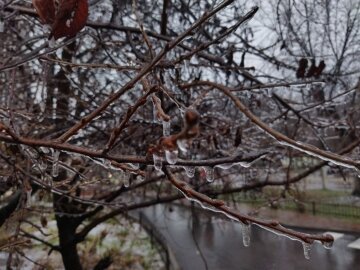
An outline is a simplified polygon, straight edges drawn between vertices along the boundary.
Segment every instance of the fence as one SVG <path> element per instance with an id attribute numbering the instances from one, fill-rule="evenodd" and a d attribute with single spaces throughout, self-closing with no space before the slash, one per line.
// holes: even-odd
<path id="1" fill-rule="evenodd" d="M 282 208 L 292 210 L 297 210 L 303 212 L 312 213 L 313 215 L 320 214 L 338 216 L 348 217 L 355 218 L 360 218 L 360 207 L 350 205 L 338 204 L 330 204 L 312 201 L 313 202 L 287 202 L 281 205 Z"/>
<path id="2" fill-rule="evenodd" d="M 269 204 L 269 207 L 277 209 L 292 210 L 304 213 L 310 213 L 314 215 L 320 214 L 323 215 L 328 215 L 345 217 L 352 218 L 360 218 L 360 206 L 345 204 L 341 204 L 329 203 L 313 201 L 305 202 L 285 200 L 273 204 L 269 203 L 265 200 L 260 198 L 256 198 L 242 197 L 236 197 L 236 201 L 242 203 L 254 204 L 258 205 L 265 204 Z"/>

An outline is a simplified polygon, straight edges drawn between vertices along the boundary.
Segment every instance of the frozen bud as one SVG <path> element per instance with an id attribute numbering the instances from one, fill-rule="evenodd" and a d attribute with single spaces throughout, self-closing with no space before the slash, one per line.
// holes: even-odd
<path id="1" fill-rule="evenodd" d="M 160 139 L 160 143 L 163 148 L 163 149 L 168 150 L 173 150 L 177 149 L 177 136 L 173 135 L 167 137 L 163 137 Z"/>
<path id="2" fill-rule="evenodd" d="M 196 110 L 191 109 L 187 109 L 189 110 L 186 110 L 184 119 L 187 126 L 191 127 L 198 124 L 200 119 L 200 115 L 199 114 Z"/>

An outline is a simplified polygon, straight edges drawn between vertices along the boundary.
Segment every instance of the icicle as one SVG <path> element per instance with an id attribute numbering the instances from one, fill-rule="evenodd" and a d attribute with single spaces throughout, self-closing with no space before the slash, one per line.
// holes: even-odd
<path id="1" fill-rule="evenodd" d="M 50 175 L 46 174 L 45 174 L 41 177 L 43 177 L 43 182 L 47 185 L 52 186 L 52 177 Z"/>
<path id="2" fill-rule="evenodd" d="M 48 44 L 50 48 L 54 48 L 56 46 L 56 42 L 54 37 L 52 37 L 48 42 Z"/>
<path id="3" fill-rule="evenodd" d="M 4 31 L 4 21 L 0 19 L 0 33 L 3 33 Z"/>
<path id="4" fill-rule="evenodd" d="M 180 150 L 184 153 L 186 153 L 188 150 L 189 145 L 187 140 L 183 140 L 179 139 L 177 141 L 177 145 Z"/>
<path id="5" fill-rule="evenodd" d="M 165 150 L 165 154 L 166 160 L 168 163 L 172 165 L 176 163 L 178 158 L 178 150 L 175 150 L 171 151 Z"/>
<path id="6" fill-rule="evenodd" d="M 191 178 L 194 177 L 195 174 L 195 170 L 196 168 L 192 166 L 185 166 L 183 167 L 185 171 L 187 176 Z"/>
<path id="7" fill-rule="evenodd" d="M 207 167 L 203 167 L 204 170 L 206 175 L 206 180 L 209 182 L 213 182 L 214 180 L 214 169 L 211 167 L 205 166 Z"/>
<path id="8" fill-rule="evenodd" d="M 31 189 L 27 189 L 26 192 L 26 208 L 30 208 L 31 206 L 31 197 L 32 189 L 30 188 Z"/>
<path id="9" fill-rule="evenodd" d="M 310 254 L 309 254 L 311 247 L 312 246 L 308 243 L 304 242 L 302 242 L 304 253 L 304 257 L 309 260 L 310 258 Z"/>
<path id="10" fill-rule="evenodd" d="M 168 121 L 162 121 L 163 129 L 163 136 L 170 136 L 170 124 L 171 126 L 170 120 Z"/>
<path id="11" fill-rule="evenodd" d="M 183 71 L 183 73 L 185 76 L 189 74 L 189 61 L 188 60 L 184 60 Z"/>
<path id="12" fill-rule="evenodd" d="M 59 172 L 59 157 L 60 151 L 56 150 L 53 150 L 52 155 L 52 160 L 53 164 L 52 169 L 52 175 L 53 177 L 57 177 Z"/>
<path id="13" fill-rule="evenodd" d="M 162 167 L 162 157 L 157 155 L 158 154 L 153 154 L 153 158 L 154 166 L 156 170 L 160 171 Z"/>
<path id="14" fill-rule="evenodd" d="M 128 171 L 124 171 L 123 178 L 123 184 L 125 188 L 128 188 L 130 185 L 130 172 Z"/>
<path id="15" fill-rule="evenodd" d="M 45 171 L 47 167 L 47 163 L 46 160 L 42 159 L 40 159 L 38 165 L 41 171 Z"/>
<path id="16" fill-rule="evenodd" d="M 158 122 L 158 120 L 156 106 L 153 101 L 153 122 L 156 123 Z"/>
<path id="17" fill-rule="evenodd" d="M 247 223 L 249 224 L 242 224 L 242 231 L 243 243 L 245 247 L 248 247 L 250 245 L 251 233 L 251 223 Z"/>

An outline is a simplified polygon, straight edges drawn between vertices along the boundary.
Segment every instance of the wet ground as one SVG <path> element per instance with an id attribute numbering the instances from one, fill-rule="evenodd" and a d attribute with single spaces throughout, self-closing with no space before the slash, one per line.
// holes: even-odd
<path id="1" fill-rule="evenodd" d="M 219 218 L 201 211 L 192 212 L 188 208 L 180 206 L 158 205 L 150 208 L 143 209 L 142 212 L 157 229 L 172 250 L 182 269 L 200 269 L 229 270 L 238 269 L 245 270 L 249 269 L 278 270 L 299 269 L 336 270 L 357 269 L 360 264 L 360 249 L 349 248 L 348 245 L 360 237 L 360 234 L 340 234 L 331 250 L 326 249 L 319 243 L 313 243 L 310 253 L 310 260 L 305 259 L 302 244 L 274 234 L 252 225 L 251 242 L 250 247 L 243 247 L 241 225 L 226 219 Z M 303 230 L 307 232 L 322 233 L 326 231 Z"/>

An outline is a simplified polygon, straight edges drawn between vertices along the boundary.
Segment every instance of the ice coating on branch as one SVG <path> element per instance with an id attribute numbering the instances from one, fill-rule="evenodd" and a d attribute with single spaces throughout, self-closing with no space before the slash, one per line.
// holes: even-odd
<path id="1" fill-rule="evenodd" d="M 206 166 L 204 167 L 203 168 L 204 172 L 205 170 L 206 180 L 209 182 L 213 182 L 214 180 L 214 168 Z"/>
<path id="2" fill-rule="evenodd" d="M 250 245 L 251 233 L 251 225 L 250 223 L 246 224 L 244 222 L 242 225 L 242 233 L 243 243 L 245 247 L 248 247 Z"/>
<path id="3" fill-rule="evenodd" d="M 194 177 L 195 174 L 195 170 L 196 168 L 192 166 L 185 166 L 183 167 L 185 171 L 187 176 L 191 178 Z"/>
<path id="4" fill-rule="evenodd" d="M 303 246 L 304 256 L 308 261 L 310 258 L 310 256 L 311 244 L 304 242 L 302 244 Z"/>
<path id="5" fill-rule="evenodd" d="M 171 125 L 170 121 L 162 121 L 163 129 L 163 136 L 170 136 L 170 129 Z"/>
<path id="6" fill-rule="evenodd" d="M 161 171 L 162 167 L 162 157 L 157 155 L 158 154 L 153 154 L 153 158 L 154 166 L 156 170 Z"/>
<path id="7" fill-rule="evenodd" d="M 282 141 L 278 140 L 278 142 L 282 145 L 287 146 L 315 157 L 320 159 L 326 161 L 333 163 L 336 165 L 352 169 L 355 169 L 358 174 L 359 174 L 359 168 L 358 168 L 354 165 L 345 163 L 341 161 L 339 161 L 326 157 L 323 156 L 319 154 L 314 153 L 311 151 L 305 150 L 300 147 L 303 145 L 301 142 L 296 142 L 296 144 L 295 145 Z M 345 160 L 349 160 L 349 161 L 351 160 L 347 158 L 343 158 Z"/>
<path id="8" fill-rule="evenodd" d="M 52 163 L 53 161 L 52 170 L 52 175 L 53 177 L 57 177 L 59 172 L 59 157 L 60 151 L 56 150 L 53 150 L 52 153 Z"/>
<path id="9" fill-rule="evenodd" d="M 4 22 L 1 18 L 0 20 L 0 33 L 3 33 L 4 31 Z"/>
<path id="10" fill-rule="evenodd" d="M 138 163 L 127 163 L 131 168 L 136 170 L 140 168 L 140 164 Z"/>
<path id="11" fill-rule="evenodd" d="M 266 156 L 266 154 L 262 154 L 262 155 L 251 161 L 243 161 L 231 163 L 225 163 L 216 165 L 215 167 L 218 167 L 222 169 L 229 169 L 234 166 L 239 165 L 245 168 L 249 168 L 250 167 L 256 162 Z"/>
<path id="12" fill-rule="evenodd" d="M 225 164 L 221 164 L 214 166 L 222 169 L 229 169 L 237 164 L 235 163 L 223 163 Z"/>
<path id="13" fill-rule="evenodd" d="M 110 168 L 111 166 L 111 161 L 107 159 L 103 159 L 102 161 L 105 168 Z"/>
<path id="14" fill-rule="evenodd" d="M 174 151 L 166 150 L 165 151 L 165 157 L 167 162 L 172 165 L 176 163 L 178 158 L 178 150 L 172 150 Z"/>

